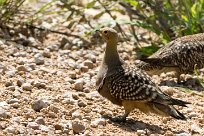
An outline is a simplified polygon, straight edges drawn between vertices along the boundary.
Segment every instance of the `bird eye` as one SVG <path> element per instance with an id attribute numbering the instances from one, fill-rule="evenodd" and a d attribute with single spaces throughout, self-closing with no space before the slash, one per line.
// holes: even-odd
<path id="1" fill-rule="evenodd" d="M 107 34 L 107 31 L 104 31 L 105 34 Z"/>

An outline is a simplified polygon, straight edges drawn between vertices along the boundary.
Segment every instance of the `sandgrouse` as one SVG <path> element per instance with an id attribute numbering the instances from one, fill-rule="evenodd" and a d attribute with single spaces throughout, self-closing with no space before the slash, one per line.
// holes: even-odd
<path id="1" fill-rule="evenodd" d="M 162 73 L 163 72 L 175 71 L 177 76 L 177 83 L 181 82 L 180 78 L 180 74 L 184 73 L 184 74 L 188 73 L 192 74 L 194 70 L 194 66 L 199 69 L 204 68 L 204 33 L 199 33 L 201 34 L 196 34 L 182 37 L 175 40 L 171 42 L 159 49 L 159 50 L 149 57 L 145 59 L 140 59 L 142 60 L 139 64 L 135 64 L 138 65 L 136 66 L 144 70 L 150 75 L 157 75 Z"/>
<path id="2" fill-rule="evenodd" d="M 121 106 L 123 106 L 125 110 L 125 114 L 123 116 L 112 118 L 113 121 L 125 121 L 127 116 L 133 109 L 137 108 L 143 112 L 146 113 L 152 112 L 161 115 L 167 116 L 171 116 L 177 119 L 182 119 L 182 120 L 186 119 L 185 116 L 176 109 L 175 109 L 173 105 L 185 106 L 189 103 L 181 100 L 175 99 L 162 92 L 160 89 L 145 72 L 140 69 L 136 67 L 131 67 L 124 63 L 124 62 L 119 56 L 117 49 L 118 36 L 117 31 L 111 28 L 106 27 L 99 30 L 103 38 L 107 43 L 105 52 L 104 57 L 99 70 L 97 77 L 96 85 L 99 93 L 104 97 L 111 101 L 114 104 Z"/>

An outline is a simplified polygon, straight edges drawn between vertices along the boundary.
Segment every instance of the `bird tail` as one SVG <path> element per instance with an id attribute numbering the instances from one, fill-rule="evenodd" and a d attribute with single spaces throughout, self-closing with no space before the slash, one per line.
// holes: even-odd
<path id="1" fill-rule="evenodd" d="M 177 119 L 186 120 L 186 117 L 180 112 L 171 105 L 165 105 L 157 103 L 152 103 L 153 112 L 160 115 L 167 116 L 171 116 Z"/>

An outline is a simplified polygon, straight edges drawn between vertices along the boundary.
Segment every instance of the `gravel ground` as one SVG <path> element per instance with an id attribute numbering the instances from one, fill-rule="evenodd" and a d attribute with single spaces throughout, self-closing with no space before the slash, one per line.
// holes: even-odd
<path id="1" fill-rule="evenodd" d="M 39 43 L 35 39 L 30 38 L 30 45 L 26 46 L 12 42 L 6 42 L 0 39 L 0 130 L 0 135 L 52 135 L 88 135 L 98 136 L 115 135 L 133 135 L 146 136 L 144 135 L 187 136 L 196 135 L 194 136 L 204 135 L 204 92 L 202 88 L 196 81 L 195 76 L 191 75 L 183 75 L 182 77 L 187 80 L 185 84 L 179 86 L 175 83 L 175 79 L 172 73 L 163 74 L 153 77 L 156 83 L 161 84 L 162 90 L 172 96 L 192 103 L 187 107 L 177 107 L 188 117 L 187 121 L 176 120 L 169 117 L 162 117 L 151 114 L 146 115 L 136 110 L 132 112 L 125 123 L 115 123 L 107 119 L 102 118 L 103 115 L 116 116 L 124 113 L 122 108 L 112 104 L 98 94 L 94 86 L 98 67 L 101 61 L 105 46 L 105 44 L 100 43 L 89 46 L 85 46 L 79 39 L 72 40 L 73 46 L 66 44 L 62 46 L 64 38 L 51 34 L 43 44 Z M 134 64 L 134 52 L 132 46 L 122 42 L 119 48 L 119 52 L 122 57 L 127 63 Z M 187 87 L 194 91 L 190 92 L 181 91 L 182 90 L 177 88 Z M 202 70 L 199 78 L 204 79 Z"/>

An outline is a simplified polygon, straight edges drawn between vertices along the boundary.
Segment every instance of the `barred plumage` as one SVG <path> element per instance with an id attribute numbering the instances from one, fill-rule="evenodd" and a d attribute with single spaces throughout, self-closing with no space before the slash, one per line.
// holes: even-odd
<path id="1" fill-rule="evenodd" d="M 117 49 L 117 40 L 118 36 L 116 31 L 110 28 L 104 28 L 100 30 L 101 35 L 107 43 L 106 50 L 104 56 L 103 61 L 99 70 L 96 85 L 98 87 L 98 91 L 101 95 L 109 100 L 113 103 L 124 107 L 125 113 L 121 119 L 115 118 L 120 121 L 124 121 L 130 112 L 135 108 L 137 108 L 146 113 L 152 112 L 158 114 L 167 116 L 171 116 L 178 119 L 185 119 L 184 115 L 174 108 L 173 105 L 187 106 L 185 105 L 189 103 L 176 99 L 174 99 L 169 96 L 161 91 L 160 89 L 144 71 L 136 67 L 132 67 L 125 64 L 123 60 L 121 60 L 118 54 Z"/>
<path id="2" fill-rule="evenodd" d="M 199 69 L 204 68 L 204 33 L 199 33 L 201 34 L 196 34 L 182 37 L 175 40 L 169 43 L 163 47 L 159 49 L 159 50 L 149 57 L 145 59 L 140 59 L 144 62 L 141 62 L 136 66 L 144 70 L 149 74 L 151 75 L 155 74 L 159 74 L 163 72 L 174 71 L 178 72 L 177 73 L 178 78 L 178 82 L 180 82 L 180 74 L 185 73 L 193 73 L 194 67 L 196 64 L 196 68 Z"/>

